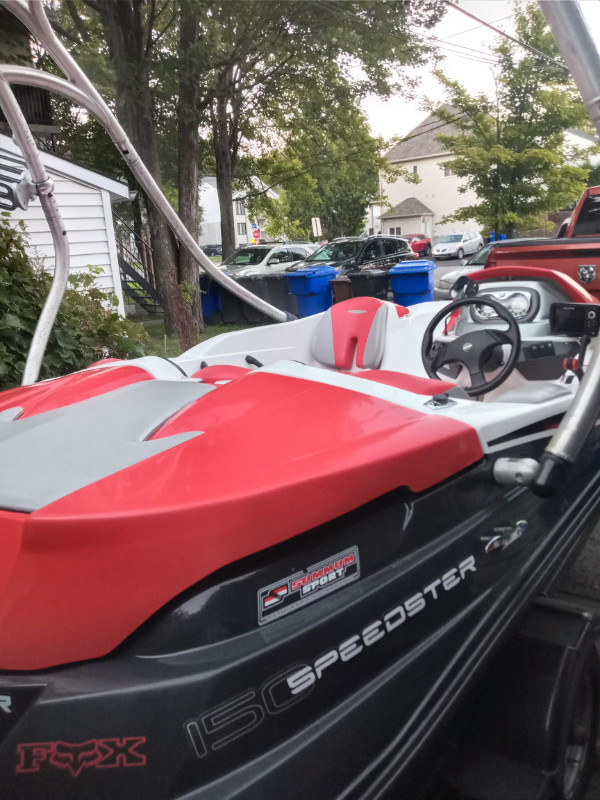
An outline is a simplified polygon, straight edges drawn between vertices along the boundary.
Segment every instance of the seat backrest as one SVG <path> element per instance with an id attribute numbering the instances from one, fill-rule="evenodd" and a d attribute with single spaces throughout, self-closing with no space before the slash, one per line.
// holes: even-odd
<path id="1" fill-rule="evenodd" d="M 355 362 L 359 369 L 379 369 L 384 353 L 388 306 L 384 301 L 373 297 L 357 297 L 334 305 L 324 314 L 315 331 L 312 341 L 311 348 L 313 357 L 324 366 L 346 370 L 350 370 Z"/>

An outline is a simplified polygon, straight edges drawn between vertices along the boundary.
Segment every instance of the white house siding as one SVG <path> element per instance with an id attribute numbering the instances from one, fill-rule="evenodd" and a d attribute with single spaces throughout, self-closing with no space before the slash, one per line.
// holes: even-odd
<path id="1" fill-rule="evenodd" d="M 441 224 L 441 219 L 464 205 L 470 205 L 477 202 L 477 196 L 471 189 L 462 194 L 458 192 L 459 188 L 465 181 L 453 175 L 445 176 L 442 164 L 451 158 L 447 153 L 402 163 L 412 173 L 415 165 L 421 182 L 417 184 L 409 183 L 403 180 L 387 183 L 382 175 L 382 189 L 392 208 L 410 197 L 416 197 L 433 212 L 432 230 L 433 234 L 429 233 L 434 244 L 447 234 L 466 230 L 479 231 L 481 226 L 475 221 L 448 223 Z M 426 233 L 425 224 L 420 217 L 411 220 L 403 219 L 382 219 L 382 233 L 389 233 L 390 229 L 400 225 L 403 233 Z"/>
<path id="2" fill-rule="evenodd" d="M 107 190 L 99 190 L 54 174 L 55 192 L 67 232 L 70 248 L 70 270 L 75 273 L 85 271 L 91 266 L 100 268 L 103 272 L 96 277 L 96 285 L 103 290 L 115 293 L 122 307 L 123 301 L 119 275 L 114 273 L 109 244 L 109 234 L 114 245 L 114 231 L 111 215 L 107 221 L 105 214 L 105 201 L 110 202 Z M 54 270 L 54 250 L 51 233 L 39 201 L 32 201 L 27 210 L 16 209 L 11 214 L 11 219 L 25 221 L 27 233 L 27 248 L 32 257 L 46 269 L 50 271 Z"/>
<path id="3" fill-rule="evenodd" d="M 405 236 L 409 234 L 415 234 L 422 233 L 431 237 L 431 216 L 420 216 L 400 217 L 396 217 L 392 219 L 382 219 L 383 233 L 391 233 L 395 235 Z"/>
<path id="4" fill-rule="evenodd" d="M 202 212 L 202 216 L 198 241 L 201 246 L 212 244 L 221 244 L 220 211 L 215 176 L 204 176 L 200 183 L 199 203 Z M 254 227 L 253 223 L 258 222 L 261 233 L 261 241 L 270 237 L 265 237 L 266 219 L 250 219 L 244 202 L 243 214 L 238 214 L 236 194 L 243 198 L 243 192 L 234 194 L 233 202 L 235 243 L 236 248 L 244 246 L 253 242 L 251 235 Z M 258 189 L 264 189 L 264 184 L 254 177 L 253 182 Z M 279 196 L 272 190 L 268 190 L 267 196 L 275 199 Z"/>
<path id="5" fill-rule="evenodd" d="M 128 190 L 126 186 L 66 160 L 43 152 L 42 158 L 55 185 L 55 193 L 67 233 L 70 249 L 70 272 L 75 273 L 86 271 L 91 266 L 100 268 L 102 272 L 96 278 L 96 285 L 102 290 L 114 293 L 117 297 L 119 313 L 124 314 L 124 304 L 119 272 L 111 205 L 111 199 L 128 199 Z M 54 269 L 54 250 L 51 233 L 39 201 L 33 199 L 26 210 L 16 209 L 10 212 L 11 221 L 24 221 L 28 253 L 34 260 L 51 273 Z M 8 137 L 0 136 L 0 148 L 14 156 L 20 156 L 20 152 Z M 54 171 L 57 164 L 62 172 Z M 72 172 L 74 177 L 69 176 L 66 172 Z"/>
<path id="6" fill-rule="evenodd" d="M 212 176 L 204 176 L 201 181 L 200 185 L 199 204 L 202 210 L 202 217 L 200 227 L 199 244 L 202 246 L 212 244 L 221 244 L 220 209 L 216 184 L 216 178 Z M 245 207 L 242 215 L 237 214 L 235 198 L 233 202 L 234 220 L 235 244 L 236 248 L 248 244 L 250 240 L 251 227 Z M 245 233 L 239 233 L 238 224 L 245 225 Z"/>
<path id="7" fill-rule="evenodd" d="M 421 180 L 419 184 L 408 183 L 401 179 L 389 184 L 381 174 L 382 193 L 386 196 L 392 208 L 409 198 L 415 198 L 432 211 L 432 239 L 435 244 L 444 235 L 466 230 L 479 231 L 481 226 L 474 220 L 458 223 L 441 223 L 441 219 L 464 206 L 476 204 L 478 200 L 474 191 L 468 190 L 461 194 L 459 190 L 467 181 L 452 175 L 446 175 L 441 165 L 452 160 L 451 153 L 440 152 L 440 145 L 435 138 L 439 133 L 439 119 L 432 114 L 412 131 L 405 141 L 394 146 L 385 157 L 392 163 L 400 165 L 412 173 L 416 170 Z M 380 219 L 382 233 L 401 227 L 402 233 L 427 233 L 425 218 L 411 220 L 396 218 Z M 597 137 L 570 128 L 564 133 L 567 146 L 585 150 L 597 144 Z M 594 154 L 591 158 L 592 163 L 598 163 L 600 156 Z M 453 133 L 451 126 L 446 126 L 445 133 Z M 453 112 L 451 107 L 446 109 Z M 405 228 L 407 224 L 411 229 Z"/>
<path id="8" fill-rule="evenodd" d="M 220 211 L 216 186 L 216 178 L 210 176 L 203 177 L 200 183 L 199 202 L 202 214 L 200 226 L 199 244 L 202 246 L 210 244 L 213 245 L 221 243 L 220 219 Z"/>
<path id="9" fill-rule="evenodd" d="M 247 210 L 244 201 L 236 201 L 234 198 L 234 218 L 235 230 L 236 248 L 250 244 L 252 225 L 248 217 Z M 243 209 L 243 213 L 238 213 L 238 202 L 241 202 Z"/>

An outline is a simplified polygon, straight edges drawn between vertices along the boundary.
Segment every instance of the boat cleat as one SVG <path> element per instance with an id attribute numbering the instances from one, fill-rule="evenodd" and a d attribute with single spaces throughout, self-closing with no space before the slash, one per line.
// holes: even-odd
<path id="1" fill-rule="evenodd" d="M 524 520 L 519 520 L 513 527 L 507 526 L 494 528 L 494 536 L 484 539 L 487 543 L 485 546 L 485 553 L 488 554 L 498 550 L 503 550 L 511 544 L 520 539 L 528 530 L 528 522 Z"/>

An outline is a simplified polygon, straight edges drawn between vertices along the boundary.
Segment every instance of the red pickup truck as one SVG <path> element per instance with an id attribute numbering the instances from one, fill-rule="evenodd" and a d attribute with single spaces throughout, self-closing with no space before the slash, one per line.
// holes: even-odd
<path id="1" fill-rule="evenodd" d="M 561 227 L 558 238 L 547 238 L 515 241 L 514 246 L 508 241 L 502 242 L 502 247 L 492 248 L 486 261 L 485 268 L 513 266 L 531 266 L 552 269 L 566 274 L 582 285 L 600 300 L 600 186 L 587 188 L 578 202 L 570 219 L 565 221 Z"/>

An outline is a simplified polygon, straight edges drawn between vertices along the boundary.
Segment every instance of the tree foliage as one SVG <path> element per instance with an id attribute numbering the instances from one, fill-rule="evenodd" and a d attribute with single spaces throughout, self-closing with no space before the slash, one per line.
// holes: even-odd
<path id="1" fill-rule="evenodd" d="M 421 34 L 443 15 L 443 0 L 258 0 L 63 0 L 57 6 L 57 27 L 74 53 L 116 109 L 118 117 L 155 180 L 178 193 L 178 213 L 192 235 L 197 235 L 197 169 L 214 164 L 220 205 L 223 252 L 226 256 L 234 248 L 233 186 L 238 174 L 239 159 L 268 151 L 304 128 L 303 109 L 315 102 L 324 110 L 335 109 L 341 95 L 345 100 L 351 91 L 355 102 L 367 92 L 387 96 L 396 91 L 409 92 L 413 86 L 409 69 L 424 63 L 431 49 Z M 181 290 L 197 283 L 197 265 L 185 255 L 151 204 L 146 205 L 158 281 L 168 332 L 177 332 L 184 346 L 190 344 L 200 320 L 198 295 Z M 102 169 L 100 152 L 107 142 L 86 118 L 66 121 L 65 136 L 81 135 L 80 141 L 69 146 L 72 152 L 97 160 L 92 166 Z M 321 186 L 319 203 L 334 202 L 352 177 L 365 184 L 364 196 L 368 196 L 374 181 L 371 167 L 357 165 L 355 176 L 331 175 L 331 198 Z M 344 131 L 337 142 L 333 137 L 326 149 L 333 158 L 344 152 Z M 357 211 L 342 224 L 355 227 Z M 329 226 L 338 230 L 343 221 L 331 218 Z M 200 130 L 210 147 L 200 145 Z M 365 136 L 355 124 L 354 137 Z M 333 204 L 332 217 L 343 213 Z M 111 155 L 105 161 L 112 167 Z"/>
<path id="2" fill-rule="evenodd" d="M 371 136 L 366 119 L 348 96 L 343 98 L 340 91 L 337 105 L 324 107 L 315 101 L 303 108 L 304 125 L 293 128 L 283 146 L 272 150 L 262 159 L 246 161 L 244 165 L 247 172 L 246 191 L 250 215 L 267 217 L 270 223 L 267 231 L 271 236 L 304 239 L 312 236 L 311 217 L 320 217 L 324 238 L 358 234 L 362 230 L 366 205 L 379 195 L 379 171 L 392 169 L 381 154 L 385 145 L 383 140 Z M 271 197 L 269 192 L 255 186 L 248 178 L 258 174 L 265 185 L 279 194 L 278 199 Z"/>
<path id="3" fill-rule="evenodd" d="M 567 128 L 585 125 L 588 119 L 586 110 L 564 68 L 560 66 L 560 55 L 537 4 L 531 4 L 516 13 L 517 38 L 537 49 L 541 55 L 526 53 L 512 42 L 501 40 L 493 50 L 500 60 L 496 77 L 496 97 L 491 100 L 483 95 L 471 96 L 459 83 L 451 81 L 438 72 L 438 78 L 446 88 L 448 100 L 454 111 L 443 107 L 435 110 L 439 117 L 454 127 L 456 133 L 436 137 L 454 157 L 450 162 L 454 174 L 466 179 L 462 192 L 472 188 L 477 194 L 478 202 L 461 208 L 447 219 L 459 221 L 477 220 L 485 229 L 512 236 L 516 232 L 539 227 L 542 213 L 559 210 L 573 202 L 586 186 L 587 168 L 576 165 L 575 154 L 569 153 L 564 141 L 564 133 Z"/>
<path id="4" fill-rule="evenodd" d="M 147 338 L 143 327 L 120 317 L 114 307 L 117 299 L 96 288 L 94 271 L 72 276 L 46 349 L 40 375 L 41 379 L 53 377 L 87 367 L 93 362 L 106 357 L 136 357 L 144 354 L 143 343 Z M 0 214 L 0 390 L 19 385 L 35 326 L 48 293 L 51 277 L 47 272 L 34 269 L 27 255 L 22 233 L 10 226 L 7 211 Z"/>
<path id="5" fill-rule="evenodd" d="M 420 34 L 442 17 L 442 0 L 393 0 L 389 2 L 358 0 L 340 3 L 329 0 L 220 0 L 181 0 L 163 4 L 124 0 L 117 4 L 100 0 L 65 0 L 58 6 L 60 28 L 77 58 L 82 61 L 91 77 L 97 80 L 117 107 L 126 87 L 120 85 L 126 76 L 131 84 L 144 79 L 151 84 L 152 120 L 161 159 L 161 174 L 169 185 L 178 184 L 178 131 L 183 116 L 191 114 L 190 104 L 177 104 L 183 85 L 196 84 L 195 109 L 209 148 L 199 147 L 200 170 L 216 170 L 227 239 L 233 241 L 233 221 L 230 212 L 233 180 L 237 177 L 238 159 L 258 150 L 264 153 L 287 138 L 289 132 L 307 127 L 305 109 L 316 103 L 323 114 L 336 113 L 338 102 L 346 103 L 351 92 L 354 104 L 365 92 L 388 96 L 395 91 L 409 92 L 413 86 L 410 68 L 425 62 L 430 50 Z M 141 38 L 146 44 L 139 56 L 144 70 L 130 68 L 128 75 L 120 77 L 114 32 L 108 22 L 108 13 L 116 14 L 116 7 L 127 7 L 127 18 L 137 18 L 141 33 L 129 44 L 131 51 L 141 51 Z M 97 159 L 93 166 L 100 167 L 103 147 L 93 149 L 101 138 L 93 124 L 79 119 L 82 141 L 71 152 Z M 188 30 L 195 26 L 198 35 L 188 37 L 184 53 L 181 42 L 182 19 Z M 128 109 L 140 99 L 127 90 Z M 76 135 L 73 124 L 67 124 L 68 139 Z M 127 108 L 122 121 L 127 126 Z M 340 131 L 340 146 L 346 132 Z M 108 49 L 102 37 L 109 39 Z"/>
<path id="6" fill-rule="evenodd" d="M 334 111 L 340 91 L 344 94 L 351 90 L 355 101 L 366 92 L 373 92 L 385 96 L 411 86 L 410 76 L 405 68 L 424 63 L 429 49 L 416 30 L 434 24 L 441 16 L 443 5 L 437 0 L 392 0 L 388 2 L 353 0 L 342 3 L 325 0 L 272 0 L 268 4 L 261 0 L 194 0 L 201 30 L 194 65 L 198 74 L 200 103 L 206 113 L 212 138 L 220 205 L 223 251 L 226 256 L 234 246 L 232 191 L 238 160 L 245 144 L 268 142 L 269 130 L 285 137 L 293 118 L 301 127 L 306 128 L 305 107 L 316 101 L 323 111 Z M 336 73 L 334 82 L 329 80 L 333 68 Z"/>

